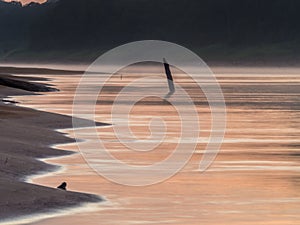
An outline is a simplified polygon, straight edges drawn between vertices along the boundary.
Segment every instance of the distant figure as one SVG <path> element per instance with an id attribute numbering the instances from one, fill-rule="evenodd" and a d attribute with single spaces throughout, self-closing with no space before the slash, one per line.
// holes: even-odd
<path id="1" fill-rule="evenodd" d="M 64 182 L 59 186 L 57 188 L 59 189 L 66 190 L 67 184 L 68 183 Z"/>
<path id="2" fill-rule="evenodd" d="M 168 80 L 169 92 L 165 97 L 165 98 L 169 98 L 175 91 L 175 89 L 172 75 L 169 64 L 168 63 L 165 58 L 163 59 L 165 70 L 165 72 Z"/>

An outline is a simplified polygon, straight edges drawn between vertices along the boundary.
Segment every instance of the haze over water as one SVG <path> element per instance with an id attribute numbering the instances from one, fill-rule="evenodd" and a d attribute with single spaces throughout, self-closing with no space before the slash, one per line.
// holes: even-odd
<path id="1" fill-rule="evenodd" d="M 98 175 L 86 163 L 80 154 L 57 159 L 48 160 L 48 162 L 63 165 L 65 170 L 34 179 L 34 183 L 55 187 L 62 181 L 67 181 L 70 190 L 94 193 L 104 196 L 108 202 L 94 206 L 94 211 L 86 212 L 39 221 L 33 224 L 93 225 L 98 224 L 227 224 L 292 224 L 300 224 L 300 178 L 299 129 L 300 69 L 256 68 L 213 68 L 224 93 L 227 107 L 227 131 L 221 150 L 212 166 L 204 174 L 198 171 L 199 162 L 209 137 L 210 121 L 210 111 L 203 94 L 194 88 L 192 82 L 178 71 L 174 73 L 175 81 L 188 89 L 192 97 L 197 100 L 197 109 L 200 115 L 201 129 L 201 141 L 197 145 L 197 151 L 184 169 L 169 180 L 155 185 L 143 187 L 131 187 L 115 184 Z M 71 76 L 61 75 L 42 75 L 50 79 L 49 83 L 56 85 L 60 92 L 48 93 L 44 95 L 18 97 L 14 98 L 23 105 L 61 114 L 71 115 L 74 92 L 81 75 Z M 178 124 L 177 115 L 173 108 L 157 99 L 145 99 L 143 103 L 135 106 L 130 117 L 133 132 L 139 137 L 146 138 L 149 134 L 148 126 L 149 118 L 155 116 L 162 116 L 170 127 L 167 131 L 167 140 L 175 140 L 178 136 Z M 107 147 L 116 158 L 132 164 L 150 164 L 164 159 L 172 152 L 174 145 L 168 141 L 157 147 L 154 151 L 146 153 L 132 153 L 116 141 L 112 126 L 98 129 L 100 137 L 104 139 Z M 122 71 L 122 80 L 118 74 L 111 80 L 103 95 L 105 101 L 97 106 L 97 114 L 96 119 L 100 122 L 110 123 L 110 111 L 112 101 L 125 82 L 148 72 L 146 68 L 134 73 L 130 70 Z M 78 151 L 77 144 L 55 146 L 62 149 Z M 110 168 L 109 162 L 104 164 L 99 161 L 98 165 Z M 164 75 L 163 70 L 149 72 Z M 87 141 L 90 130 L 85 128 Z M 72 137 L 72 130 L 67 130 L 68 134 Z"/>

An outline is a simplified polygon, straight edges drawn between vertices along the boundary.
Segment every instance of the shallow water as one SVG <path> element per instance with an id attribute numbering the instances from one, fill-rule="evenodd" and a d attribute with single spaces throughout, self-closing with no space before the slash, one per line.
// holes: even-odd
<path id="1" fill-rule="evenodd" d="M 227 107 L 227 130 L 220 152 L 211 167 L 203 173 L 198 171 L 199 162 L 208 140 L 211 123 L 210 111 L 203 93 L 196 91 L 191 81 L 178 71 L 174 73 L 175 80 L 186 88 L 197 103 L 197 110 L 200 115 L 201 135 L 194 155 L 182 171 L 166 181 L 158 184 L 144 187 L 131 187 L 112 183 L 96 173 L 85 161 L 80 154 L 50 160 L 46 162 L 64 165 L 64 170 L 51 174 L 32 179 L 34 183 L 55 187 L 62 181 L 67 181 L 69 190 L 94 193 L 104 196 L 107 200 L 106 204 L 93 205 L 91 210 L 79 213 L 40 220 L 31 224 L 85 224 L 89 225 L 98 224 L 263 224 L 300 224 L 300 143 L 299 139 L 300 129 L 300 69 L 284 68 L 213 68 L 224 93 Z M 116 158 L 130 164 L 140 164 L 147 165 L 163 160 L 171 153 L 178 139 L 179 125 L 177 115 L 173 108 L 157 99 L 146 99 L 144 104 L 135 105 L 129 118 L 134 134 L 140 138 L 147 138 L 149 134 L 148 123 L 152 116 L 163 116 L 168 126 L 165 141 L 153 151 L 145 153 L 128 152 L 125 145 L 118 143 L 112 126 L 98 128 L 99 136 L 105 141 L 105 145 Z M 81 75 L 42 75 L 50 79 L 49 83 L 56 85 L 61 91 L 44 95 L 19 97 L 14 98 L 23 105 L 51 112 L 71 115 L 74 92 Z M 105 101 L 97 106 L 96 121 L 111 123 L 110 113 L 112 101 L 124 83 L 142 74 L 123 71 L 122 81 L 119 75 L 111 79 L 103 96 Z M 61 149 L 78 151 L 77 144 L 55 146 Z M 97 159 L 94 163 L 109 170 L 112 164 Z M 91 129 L 84 129 L 87 141 L 90 137 Z M 68 135 L 73 136 L 73 130 L 64 130 Z M 90 142 L 80 143 L 88 146 Z M 154 73 L 161 74 L 159 70 Z"/>

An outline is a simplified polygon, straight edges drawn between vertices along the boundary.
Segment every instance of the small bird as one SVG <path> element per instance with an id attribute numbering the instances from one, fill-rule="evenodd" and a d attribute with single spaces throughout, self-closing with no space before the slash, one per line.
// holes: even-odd
<path id="1" fill-rule="evenodd" d="M 66 187 L 67 187 L 67 183 L 65 182 L 64 182 L 56 188 L 59 188 L 57 189 L 67 190 Z"/>

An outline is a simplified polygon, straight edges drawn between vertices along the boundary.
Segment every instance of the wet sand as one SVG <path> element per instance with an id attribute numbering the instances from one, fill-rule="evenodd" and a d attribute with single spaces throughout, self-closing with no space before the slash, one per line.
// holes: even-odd
<path id="1" fill-rule="evenodd" d="M 214 164 L 204 173 L 198 172 L 198 166 L 209 135 L 209 109 L 202 94 L 197 95 L 199 110 L 203 130 L 201 142 L 197 146 L 197 151 L 184 169 L 166 182 L 146 187 L 130 187 L 111 183 L 91 169 L 79 154 L 57 159 L 47 160 L 47 162 L 65 166 L 65 170 L 50 175 L 33 178 L 32 182 L 49 186 L 55 185 L 57 180 L 69 180 L 74 190 L 102 194 L 108 199 L 108 204 L 93 206 L 93 211 L 41 220 L 32 224 L 44 225 L 57 224 L 69 225 L 123 224 L 231 224 L 245 224 L 292 225 L 300 223 L 300 192 L 299 123 L 300 69 L 293 68 L 213 68 L 223 89 L 227 106 L 228 120 L 226 136 L 220 152 Z M 80 76 L 51 76 L 45 76 L 62 91 L 44 96 L 36 96 L 29 99 L 25 97 L 13 98 L 27 106 L 47 111 L 70 115 L 73 95 Z M 161 160 L 172 151 L 173 145 L 164 145 L 147 154 L 134 154 L 115 141 L 114 131 L 112 127 L 98 128 L 100 137 L 105 140 L 107 147 L 115 157 L 128 163 L 141 163 L 150 164 Z M 149 116 L 165 115 L 176 116 L 171 109 L 155 102 L 155 104 L 138 105 L 132 113 L 132 129 L 140 137 L 147 137 L 149 130 L 140 125 L 149 121 Z M 115 95 L 124 83 L 119 78 L 111 81 L 111 86 L 105 94 L 105 102 L 98 108 L 97 120 L 110 123 L 110 106 Z M 56 146 L 66 150 L 78 151 L 78 145 L 69 144 Z M 99 166 L 110 166 L 109 162 L 100 162 Z M 174 138 L 174 129 L 169 131 L 170 138 Z M 188 85 L 185 80 L 177 80 L 184 85 Z M 63 130 L 73 136 L 72 130 Z M 172 125 L 176 125 L 176 121 L 170 121 Z"/>
<path id="2" fill-rule="evenodd" d="M 29 217 L 35 217 L 31 214 L 48 213 L 68 207 L 78 206 L 83 203 L 92 202 L 101 202 L 101 197 L 97 195 L 73 192 L 71 186 L 69 191 L 63 191 L 55 188 L 64 180 L 58 179 L 54 184 L 47 187 L 39 185 L 27 183 L 23 181 L 30 175 L 56 171 L 61 167 L 50 165 L 38 159 L 62 156 L 73 154 L 73 152 L 55 149 L 49 146 L 60 143 L 69 143 L 74 141 L 54 129 L 59 129 L 72 127 L 72 119 L 67 116 L 38 111 L 33 109 L 16 106 L 9 101 L 4 101 L 7 96 L 23 95 L 27 98 L 31 98 L 27 95 L 36 95 L 36 91 L 43 92 L 56 90 L 52 87 L 49 87 L 40 83 L 46 80 L 42 78 L 20 77 L 20 74 L 26 74 L 27 69 L 17 68 L 0 68 L 0 75 L 2 72 L 6 75 L 1 75 L 0 94 L 0 130 L 1 130 L 0 143 L 0 223 L 7 220 L 22 216 Z M 37 71 L 41 74 L 45 73 L 49 74 L 52 70 L 41 70 Z M 6 72 L 14 72 L 17 77 L 12 76 Z M 39 82 L 30 83 L 34 80 Z M 37 70 L 30 70 L 31 73 Z"/>

